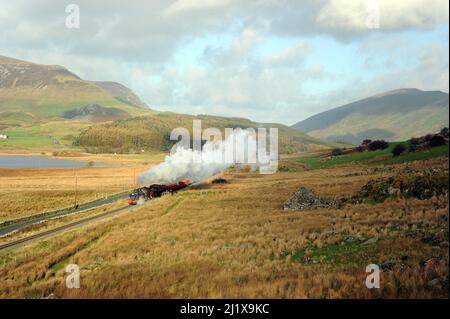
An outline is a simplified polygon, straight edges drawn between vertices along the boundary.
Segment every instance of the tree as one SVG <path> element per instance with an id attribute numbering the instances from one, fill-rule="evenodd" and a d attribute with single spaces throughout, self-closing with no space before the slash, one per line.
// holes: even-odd
<path id="1" fill-rule="evenodd" d="M 402 144 L 397 144 L 392 150 L 393 157 L 394 156 L 398 156 L 405 152 L 407 148 L 406 148 L 405 144 L 400 143 Z"/>
<path id="2" fill-rule="evenodd" d="M 331 153 L 332 156 L 338 156 L 343 154 L 343 150 L 339 148 L 334 148 Z"/>
<path id="3" fill-rule="evenodd" d="M 445 144 L 446 143 L 445 138 L 441 135 L 435 134 L 437 135 L 432 136 L 428 142 L 429 146 L 434 147 L 440 146 Z"/>
<path id="4" fill-rule="evenodd" d="M 434 135 L 435 134 L 428 134 L 422 137 L 423 141 L 429 144 L 431 143 L 429 142 L 433 139 Z"/>
<path id="5" fill-rule="evenodd" d="M 372 141 L 369 145 L 369 150 L 373 151 L 377 150 L 381 150 L 386 149 L 389 145 L 389 143 L 383 140 L 374 140 L 376 141 Z"/>

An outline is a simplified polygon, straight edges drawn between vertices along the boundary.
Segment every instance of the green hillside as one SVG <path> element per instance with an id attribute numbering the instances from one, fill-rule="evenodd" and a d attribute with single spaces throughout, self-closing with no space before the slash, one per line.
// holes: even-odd
<path id="1" fill-rule="evenodd" d="M 247 119 L 203 115 L 195 116 L 165 112 L 145 116 L 115 121 L 114 123 L 102 124 L 92 126 L 81 134 L 77 142 L 79 146 L 85 147 L 91 152 L 109 152 L 120 151 L 127 152 L 131 150 L 161 150 L 165 151 L 169 150 L 173 143 L 169 138 L 171 131 L 177 127 L 185 127 L 192 133 L 192 124 L 194 119 L 198 119 L 202 120 L 202 128 L 215 127 L 220 129 L 240 127 L 243 128 L 274 127 L 278 128 L 279 136 L 279 149 L 281 153 L 291 153 L 308 150 L 314 150 L 328 148 L 333 145 L 319 140 L 284 125 L 272 123 L 259 123 L 253 122 Z"/>
<path id="2" fill-rule="evenodd" d="M 358 144 L 365 139 L 385 139 L 390 141 L 403 140 L 413 136 L 420 136 L 432 132 L 436 132 L 449 125 L 449 98 L 447 93 L 436 91 L 423 91 L 415 89 L 400 89 L 368 98 L 320 113 L 294 125 L 293 127 L 320 139 Z"/>
<path id="3" fill-rule="evenodd" d="M 141 150 L 168 151 L 172 143 L 169 139 L 170 132 L 177 127 L 191 128 L 193 119 L 202 119 L 204 128 L 213 127 L 223 129 L 227 127 L 254 127 L 277 127 L 279 131 L 279 145 L 281 152 L 290 153 L 306 150 L 326 148 L 333 145 L 321 141 L 296 130 L 280 124 L 261 124 L 245 119 L 202 115 L 197 117 L 183 114 L 156 112 L 148 108 L 133 91 L 119 83 L 86 81 L 61 66 L 42 65 L 0 56 L 0 133 L 8 135 L 8 139 L 1 139 L 0 145 L 3 149 L 16 147 L 33 148 L 79 148 L 94 152 L 125 152 Z"/>
<path id="4" fill-rule="evenodd" d="M 119 94 L 114 94 L 111 90 L 96 84 L 96 82 L 86 81 L 61 66 L 41 65 L 0 56 L 0 115 L 4 112 L 13 112 L 31 115 L 39 119 L 46 118 L 62 117 L 65 112 L 72 111 L 89 104 L 96 104 L 105 108 L 118 109 L 132 116 L 150 113 L 149 109 L 129 103 L 126 98 L 120 98 Z"/>
<path id="5" fill-rule="evenodd" d="M 337 155 L 333 156 L 331 153 L 327 154 L 315 154 L 311 156 L 303 157 L 298 159 L 298 162 L 304 164 L 311 169 L 319 169 L 328 168 L 340 165 L 352 165 L 356 164 L 373 165 L 383 164 L 388 165 L 411 162 L 421 160 L 425 160 L 437 157 L 449 156 L 449 152 L 448 135 L 442 145 L 432 146 L 426 142 L 415 150 L 411 148 L 412 144 L 411 140 L 399 142 L 390 142 L 387 148 L 371 151 L 367 150 L 363 151 L 353 151 L 348 154 Z M 397 156 L 392 155 L 394 148 L 400 144 L 405 145 L 405 151 Z M 426 139 L 427 136 L 432 136 L 434 134 L 429 134 L 418 139 Z"/>

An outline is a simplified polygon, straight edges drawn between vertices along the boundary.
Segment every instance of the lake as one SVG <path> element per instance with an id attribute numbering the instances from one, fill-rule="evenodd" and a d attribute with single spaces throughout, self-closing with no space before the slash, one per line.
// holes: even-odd
<path id="1" fill-rule="evenodd" d="M 12 155 L 0 155 L 0 168 L 77 168 L 93 166 L 109 166 L 106 164 L 89 162 L 85 162 L 69 160 L 56 159 L 50 158 L 43 156 L 34 156 Z"/>

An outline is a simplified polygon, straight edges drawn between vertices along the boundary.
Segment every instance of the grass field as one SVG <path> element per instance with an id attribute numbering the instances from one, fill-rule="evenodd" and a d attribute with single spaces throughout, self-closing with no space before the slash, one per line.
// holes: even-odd
<path id="1" fill-rule="evenodd" d="M 146 203 L 131 214 L 126 214 L 48 239 L 0 256 L 0 297 L 41 298 L 53 293 L 57 298 L 95 297 L 114 298 L 208 298 L 213 297 L 248 298 L 449 298 L 444 278 L 448 278 L 448 229 L 448 196 L 426 200 L 393 198 L 377 204 L 351 204 L 342 209 L 313 209 L 302 211 L 283 210 L 282 205 L 289 195 L 301 186 L 311 188 L 324 197 L 350 196 L 370 179 L 389 176 L 406 168 L 406 163 L 375 171 L 367 166 L 353 164 L 313 170 L 303 170 L 303 164 L 297 163 L 290 171 L 267 175 L 230 170 L 222 175 L 229 182 L 225 184 L 205 183 L 182 192 Z M 398 266 L 381 272 L 381 288 L 369 290 L 365 286 L 366 264 L 391 262 Z M 64 285 L 64 267 L 70 263 L 77 263 L 81 269 L 81 289 L 66 289 Z M 448 158 L 441 157 L 428 160 L 408 163 L 408 169 L 421 170 L 427 168 L 448 169 Z M 423 240 L 431 236 L 438 243 Z"/>
<path id="2" fill-rule="evenodd" d="M 62 152 L 56 157 L 88 162 L 93 161 L 99 163 L 107 163 L 111 166 L 103 167 L 87 167 L 76 169 L 0 169 L 0 222 L 58 209 L 74 206 L 75 196 L 75 181 L 77 185 L 77 203 L 82 203 L 91 201 L 132 189 L 134 185 L 134 177 L 163 159 L 164 154 L 118 155 L 94 155 L 72 152 Z M 47 155 L 51 156 L 53 152 Z"/>
<path id="3" fill-rule="evenodd" d="M 20 147 L 34 147 L 36 148 L 49 147 L 53 146 L 53 140 L 48 136 L 36 135 L 29 131 L 21 128 L 13 128 L 3 131 L 2 134 L 8 135 L 8 140 L 4 140 L 0 141 L 0 147 L 7 147 L 12 145 Z"/>
<path id="4" fill-rule="evenodd" d="M 3 149 L 15 149 L 19 148 L 36 149 L 36 150 L 44 148 L 65 149 L 76 149 L 72 144 L 81 131 L 88 128 L 92 124 L 87 122 L 59 120 L 51 120 L 53 121 L 32 123 L 25 125 L 8 127 L 0 132 L 9 136 L 7 140 L 0 140 L 0 151 Z"/>
<path id="5" fill-rule="evenodd" d="M 383 150 L 359 152 L 346 155 L 335 156 L 328 158 L 324 158 L 316 155 L 309 157 L 305 157 L 298 159 L 299 162 L 304 164 L 308 167 L 312 169 L 327 168 L 339 165 L 356 164 L 370 164 L 375 165 L 383 164 L 387 165 L 414 161 L 419 160 L 424 160 L 442 156 L 448 156 L 449 152 L 449 146 L 445 145 L 422 151 L 412 152 L 405 153 L 399 156 L 395 157 L 392 156 L 392 149 L 401 142 L 391 142 L 388 148 Z"/>
<path id="6" fill-rule="evenodd" d="M 395 157 L 383 161 L 383 164 L 387 165 L 420 160 L 425 160 L 441 156 L 449 156 L 449 145 L 442 145 L 444 146 L 435 147 L 428 150 L 416 152 L 411 152 Z"/>

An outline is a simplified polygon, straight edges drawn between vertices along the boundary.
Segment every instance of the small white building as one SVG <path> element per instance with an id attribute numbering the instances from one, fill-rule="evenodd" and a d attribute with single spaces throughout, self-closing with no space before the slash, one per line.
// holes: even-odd
<path id="1" fill-rule="evenodd" d="M 0 139 L 8 139 L 8 136 L 4 134 L 0 134 Z"/>

